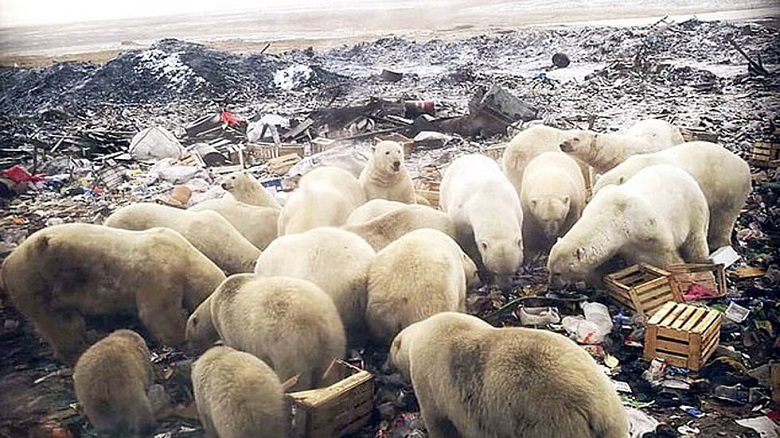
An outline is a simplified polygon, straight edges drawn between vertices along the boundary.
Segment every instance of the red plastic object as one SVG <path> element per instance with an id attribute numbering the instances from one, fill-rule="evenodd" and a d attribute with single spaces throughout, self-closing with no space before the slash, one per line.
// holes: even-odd
<path id="1" fill-rule="evenodd" d="M 20 184 L 28 181 L 37 182 L 41 181 L 44 179 L 42 175 L 32 175 L 19 165 L 14 165 L 13 167 L 6 169 L 2 171 L 2 175 L 12 181 L 16 184 Z"/>
<path id="2" fill-rule="evenodd" d="M 706 287 L 696 283 L 692 283 L 689 287 L 683 297 L 685 301 L 692 301 L 703 298 L 709 298 L 716 297 L 717 293 Z"/>
<path id="3" fill-rule="evenodd" d="M 220 114 L 220 122 L 225 123 L 229 125 L 236 125 L 242 122 L 242 120 L 238 118 L 234 115 L 228 111 L 222 111 Z"/>

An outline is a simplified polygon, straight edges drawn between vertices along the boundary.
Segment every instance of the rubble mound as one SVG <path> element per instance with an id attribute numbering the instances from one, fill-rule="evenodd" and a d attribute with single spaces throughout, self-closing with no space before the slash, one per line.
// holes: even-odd
<path id="1" fill-rule="evenodd" d="M 302 65 L 271 55 L 244 55 L 214 50 L 200 44 L 164 38 L 146 49 L 124 52 L 103 66 L 79 62 L 60 63 L 47 68 L 21 69 L 7 68 L 0 70 L 0 88 L 3 92 L 0 101 L 0 111 L 21 113 L 38 112 L 68 104 L 91 108 L 106 104 L 130 104 L 165 103 L 183 99 L 204 98 L 227 100 L 247 95 L 267 95 L 280 89 L 289 90 L 305 87 L 328 85 L 339 80 L 339 76 L 315 66 Z"/>

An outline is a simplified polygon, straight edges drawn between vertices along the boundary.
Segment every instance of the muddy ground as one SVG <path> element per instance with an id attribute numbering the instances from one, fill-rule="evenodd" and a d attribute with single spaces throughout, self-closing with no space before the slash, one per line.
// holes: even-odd
<path id="1" fill-rule="evenodd" d="M 759 24 L 690 21 L 641 27 L 582 27 L 510 31 L 458 40 L 417 42 L 393 37 L 320 51 L 302 49 L 275 55 L 227 52 L 177 40 L 158 41 L 152 47 L 125 52 L 104 64 L 71 62 L 35 69 L 0 68 L 0 159 L 4 168 L 16 163 L 50 174 L 69 170 L 62 157 L 97 161 L 104 152 L 127 148 L 131 134 L 100 144 L 79 142 L 82 132 L 98 128 L 131 133 L 156 123 L 181 135 L 184 126 L 203 115 L 225 108 L 244 118 L 273 114 L 302 121 L 313 110 L 364 103 L 372 96 L 436 102 L 437 117 L 467 114 L 468 102 L 478 87 L 501 86 L 540 110 L 538 119 L 558 127 L 587 126 L 589 119 L 596 130 L 613 131 L 642 118 L 655 117 L 717 137 L 717 141 L 747 159 L 755 141 L 777 141 L 780 76 L 749 74 L 746 59 L 733 48 L 730 39 L 772 73 L 780 63 L 780 32 Z M 3 296 L 0 321 L 0 436 L 95 436 L 95 432 L 77 411 L 68 369 L 58 363 L 26 322 Z M 754 167 L 755 189 L 735 231 L 735 248 L 743 257 L 740 266 L 756 266 L 767 272 L 761 277 L 738 281 L 730 276 L 728 296 L 710 304 L 725 307 L 731 300 L 755 310 L 744 324 L 729 324 L 720 341 L 749 355 L 740 359 L 749 370 L 777 358 L 778 235 L 777 172 Z M 624 345 L 634 326 L 626 329 L 617 329 L 603 347 L 621 361 L 622 371 L 614 378 L 630 382 L 635 402 L 655 402 L 643 411 L 662 422 L 657 436 L 680 436 L 680 426 L 698 427 L 698 436 L 759 436 L 733 420 L 756 416 L 768 403 L 729 404 L 710 395 L 719 375 L 740 376 L 724 371 L 686 391 L 659 391 L 642 382 L 639 376 L 648 365 L 637 348 Z M 152 185 L 123 190 L 101 190 L 76 176 L 3 203 L 1 220 L 3 256 L 32 232 L 52 223 L 78 221 L 99 223 L 114 209 L 129 202 L 148 199 L 165 189 Z M 396 376 L 385 373 L 383 348 L 372 346 L 350 352 L 351 359 L 378 375 L 375 408 L 370 424 L 355 436 L 424 436 L 409 389 L 399 386 Z M 472 313 L 491 318 L 496 325 L 518 325 L 511 312 L 493 313 L 517 297 L 547 292 L 544 261 L 520 275 L 511 293 L 485 289 L 469 298 Z M 475 136 L 432 150 L 418 149 L 407 160 L 415 174 L 424 164 L 444 165 L 460 153 L 502 143 L 506 138 Z M 156 348 L 158 379 L 176 403 L 189 403 L 183 354 Z M 161 422 L 155 436 L 202 436 L 198 421 L 172 416 Z M 96 338 L 116 325 L 138 325 L 132 320 L 95 321 Z M 566 53 L 572 62 L 567 68 L 553 69 L 550 57 L 557 52 Z M 385 82 L 377 75 L 384 67 L 405 74 L 398 83 Z M 707 414 L 697 419 L 678 408 L 680 404 L 695 405 Z M 148 168 L 128 161 L 123 168 L 143 172 Z M 299 72 L 283 82 L 280 72 Z M 594 299 L 605 300 L 601 291 L 591 290 Z M 611 305 L 612 316 L 627 310 Z"/>

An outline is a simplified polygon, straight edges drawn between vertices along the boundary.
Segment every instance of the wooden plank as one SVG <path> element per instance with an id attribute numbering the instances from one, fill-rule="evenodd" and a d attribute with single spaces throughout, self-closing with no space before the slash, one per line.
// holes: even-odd
<path id="1" fill-rule="evenodd" d="M 685 307 L 684 305 L 676 305 L 673 309 L 661 323 L 659 323 L 659 326 L 664 326 L 668 327 L 680 314 L 684 311 Z"/>
<path id="2" fill-rule="evenodd" d="M 671 328 L 680 329 L 685 322 L 689 319 L 691 315 L 695 312 L 696 308 L 692 306 L 686 306 L 685 311 L 672 323 Z"/>
<path id="3" fill-rule="evenodd" d="M 706 314 L 706 310 L 697 306 L 696 310 L 683 326 L 682 330 L 689 332 Z"/>
<path id="4" fill-rule="evenodd" d="M 711 310 L 707 312 L 707 313 L 695 327 L 690 330 L 694 333 L 704 333 L 710 324 L 714 322 L 718 315 L 718 312 L 715 310 Z"/>
<path id="5" fill-rule="evenodd" d="M 686 331 L 671 329 L 667 327 L 663 326 L 658 326 L 658 339 L 669 338 L 687 342 L 690 334 Z"/>
<path id="6" fill-rule="evenodd" d="M 686 368 L 688 365 L 688 357 L 675 354 L 671 353 L 662 353 L 658 352 L 656 356 L 661 357 L 665 359 L 667 363 L 673 366 Z"/>
<path id="7" fill-rule="evenodd" d="M 702 349 L 701 336 L 700 334 L 695 333 L 690 336 L 689 355 L 689 359 L 688 368 L 695 370 L 698 370 L 701 366 L 701 353 Z"/>
<path id="8" fill-rule="evenodd" d="M 673 298 L 674 296 L 671 290 L 668 286 L 661 286 L 653 289 L 638 293 L 640 300 L 644 303 L 650 302 L 655 300 L 662 296 L 667 296 Z"/>
<path id="9" fill-rule="evenodd" d="M 662 340 L 660 339 L 656 341 L 656 349 L 659 351 L 669 351 L 685 355 L 689 355 L 690 351 L 689 344 L 682 342 L 677 342 L 669 340 Z"/>
<path id="10" fill-rule="evenodd" d="M 642 303 L 642 307 L 646 312 L 652 310 L 654 311 L 652 313 L 664 304 L 668 302 L 674 302 L 674 298 L 670 291 L 669 293 L 657 296 L 654 300 Z"/>
<path id="11" fill-rule="evenodd" d="M 677 303 L 673 303 L 669 302 L 664 306 L 648 321 L 648 325 L 658 325 L 661 320 L 665 318 L 668 313 L 672 311 L 672 310 Z"/>
<path id="12" fill-rule="evenodd" d="M 657 326 L 653 325 L 648 325 L 645 330 L 645 334 L 644 357 L 649 360 L 652 360 L 655 355 L 656 349 L 657 330 Z"/>

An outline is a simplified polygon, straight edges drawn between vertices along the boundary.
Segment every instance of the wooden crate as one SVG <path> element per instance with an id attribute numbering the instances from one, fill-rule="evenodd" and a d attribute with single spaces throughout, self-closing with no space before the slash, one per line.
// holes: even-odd
<path id="1" fill-rule="evenodd" d="M 665 267 L 671 274 L 670 282 L 675 295 L 681 298 L 681 303 L 684 295 L 692 284 L 699 284 L 717 293 L 716 297 L 720 297 L 726 294 L 726 287 L 725 270 L 723 264 L 676 264 Z"/>
<path id="2" fill-rule="evenodd" d="M 674 301 L 681 301 L 680 297 L 676 295 L 670 283 L 670 272 L 664 270 L 648 264 L 637 264 L 605 276 L 603 282 L 609 296 L 621 304 L 646 318 L 651 315 L 667 302 Z"/>
<path id="3" fill-rule="evenodd" d="M 482 151 L 483 154 L 495 160 L 501 162 L 503 154 L 506 148 L 506 144 L 497 146 L 490 147 Z"/>
<path id="4" fill-rule="evenodd" d="M 368 422 L 373 407 L 374 383 L 372 374 L 339 360 L 334 362 L 325 374 L 324 382 L 335 382 L 324 388 L 296 392 L 286 394 L 292 430 L 294 437 L 321 438 L 330 438 L 356 432 Z"/>
<path id="5" fill-rule="evenodd" d="M 780 162 L 780 143 L 772 142 L 755 142 L 753 145 L 750 162 L 755 165 L 761 167 L 769 167 L 773 168 L 777 167 Z"/>
<path id="6" fill-rule="evenodd" d="M 715 351 L 719 343 L 720 329 L 723 315 L 719 311 L 685 304 L 670 302 L 661 307 L 648 322 L 645 332 L 644 359 L 651 360 L 656 357 L 663 357 L 670 365 L 687 368 L 698 371 Z"/>
<path id="7" fill-rule="evenodd" d="M 310 144 L 311 146 L 310 150 L 312 155 L 323 152 L 332 148 L 338 144 L 336 140 L 320 137 L 313 139 Z"/>

